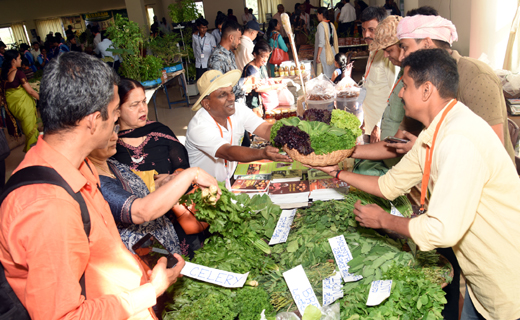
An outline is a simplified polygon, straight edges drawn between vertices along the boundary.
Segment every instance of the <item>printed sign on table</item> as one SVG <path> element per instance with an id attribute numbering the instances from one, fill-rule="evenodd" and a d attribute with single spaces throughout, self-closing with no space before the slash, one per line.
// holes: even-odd
<path id="1" fill-rule="evenodd" d="M 221 270 L 215 269 L 192 263 L 186 261 L 185 267 L 181 270 L 181 274 L 192 278 L 229 288 L 236 288 L 243 287 L 248 276 L 249 272 L 244 274 L 238 274 Z"/>
<path id="2" fill-rule="evenodd" d="M 323 307 L 331 304 L 338 299 L 342 298 L 344 295 L 342 288 L 342 283 L 341 274 L 337 271 L 336 274 L 330 277 L 326 278 L 322 281 L 323 295 Z"/>
<path id="3" fill-rule="evenodd" d="M 309 305 L 313 305 L 318 308 L 321 308 L 313 289 L 308 279 L 302 266 L 300 265 L 292 269 L 283 273 L 283 275 L 291 293 L 301 315 L 303 315 L 306 307 Z"/>
<path id="4" fill-rule="evenodd" d="M 348 272 L 349 269 L 348 262 L 353 259 L 352 255 L 348 247 L 345 239 L 343 235 L 341 235 L 336 237 L 328 239 L 330 244 L 337 264 L 339 268 L 344 281 L 347 282 L 352 282 L 357 281 L 363 278 L 361 275 L 355 275 Z"/>
<path id="5" fill-rule="evenodd" d="M 366 305 L 369 306 L 377 306 L 387 298 L 391 295 L 392 280 L 378 280 L 372 282 L 369 294 Z"/>
<path id="6" fill-rule="evenodd" d="M 268 245 L 272 245 L 286 242 L 294 217 L 296 213 L 296 209 L 291 210 L 283 210 L 278 221 L 272 237 Z"/>
<path id="7" fill-rule="evenodd" d="M 391 206 L 391 209 L 390 214 L 395 215 L 393 216 L 404 217 L 399 211 L 393 204 L 394 203 L 390 202 Z"/>

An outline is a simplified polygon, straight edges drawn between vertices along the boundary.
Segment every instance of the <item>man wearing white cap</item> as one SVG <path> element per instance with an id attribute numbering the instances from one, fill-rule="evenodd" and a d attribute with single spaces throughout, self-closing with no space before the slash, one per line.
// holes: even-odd
<path id="1" fill-rule="evenodd" d="M 197 82 L 198 89 L 201 94 L 191 110 L 198 111 L 189 123 L 186 138 L 186 144 L 191 166 L 200 167 L 218 180 L 228 182 L 236 167 L 237 161 L 246 162 L 264 159 L 285 162 L 293 162 L 289 157 L 279 154 L 277 148 L 269 146 L 264 149 L 253 149 L 240 146 L 245 130 L 263 138 L 269 141 L 272 124 L 265 122 L 244 104 L 235 101 L 235 96 L 232 91 L 233 86 L 237 83 L 241 75 L 241 71 L 237 70 L 230 71 L 224 74 L 217 70 L 208 70 Z"/>

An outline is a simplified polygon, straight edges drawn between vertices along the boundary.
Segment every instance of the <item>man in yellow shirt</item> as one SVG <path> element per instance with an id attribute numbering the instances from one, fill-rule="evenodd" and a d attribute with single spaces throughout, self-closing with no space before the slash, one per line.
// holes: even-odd
<path id="1" fill-rule="evenodd" d="M 399 73 L 399 67 L 392 64 L 388 58 L 386 58 L 383 50 L 373 50 L 369 46 L 370 52 L 364 76 L 364 81 L 363 88 L 366 89 L 366 95 L 362 106 L 364 118 L 364 133 L 370 136 L 370 142 L 373 143 L 380 141 L 380 134 L 381 118 L 386 107 L 388 97 L 391 92 L 397 73 Z M 385 19 L 388 15 L 384 8 L 370 6 L 365 9 L 360 17 L 362 24 L 363 36 L 367 44 L 370 45 L 374 39 L 375 34 L 375 30 L 379 23 Z"/>
<path id="2" fill-rule="evenodd" d="M 418 50 L 410 55 L 401 63 L 404 69 L 403 88 L 399 95 L 404 101 L 406 115 L 420 121 L 425 127 L 412 148 L 397 165 L 382 177 L 365 176 L 343 171 L 339 172 L 339 178 L 355 187 L 378 196 L 391 199 L 408 192 L 413 186 L 422 181 L 422 200 L 430 189 L 431 195 L 427 212 L 412 219 L 392 216 L 376 205 L 362 205 L 359 201 L 355 206 L 356 219 L 364 227 L 390 229 L 413 239 L 422 251 L 442 247 L 452 247 L 467 281 L 467 290 L 461 319 L 520 319 L 520 274 L 517 270 L 520 263 L 520 248 L 517 243 L 520 236 L 520 210 L 517 199 L 520 192 L 520 180 L 512 163 L 500 140 L 492 129 L 485 121 L 456 99 L 459 78 L 456 61 L 443 49 Z M 332 175 L 338 174 L 336 167 L 320 168 Z"/>

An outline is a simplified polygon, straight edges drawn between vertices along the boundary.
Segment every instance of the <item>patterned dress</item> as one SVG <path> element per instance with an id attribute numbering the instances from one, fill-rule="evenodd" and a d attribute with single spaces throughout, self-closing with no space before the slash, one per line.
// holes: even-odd
<path id="1" fill-rule="evenodd" d="M 157 239 L 172 253 L 176 253 L 181 254 L 178 236 L 171 221 L 164 216 L 142 224 L 134 224 L 132 221 L 132 204 L 136 199 L 143 198 L 149 194 L 148 188 L 142 180 L 131 171 L 129 167 L 114 160 L 107 160 L 110 169 L 117 179 L 101 175 L 100 177 L 102 194 L 109 205 L 123 242 L 128 249 L 133 253 L 132 246 L 148 233 L 151 233 Z"/>
<path id="2" fill-rule="evenodd" d="M 119 162 L 127 165 L 132 169 L 142 171 L 156 170 L 160 174 L 169 174 L 173 173 L 178 169 L 186 169 L 190 167 L 188 156 L 186 149 L 178 140 L 174 133 L 166 126 L 158 122 L 148 122 L 145 126 L 140 128 L 121 131 L 118 138 L 132 138 L 145 137 L 143 142 L 137 147 L 127 144 L 121 139 L 119 139 L 116 147 L 118 152 L 112 157 Z"/>

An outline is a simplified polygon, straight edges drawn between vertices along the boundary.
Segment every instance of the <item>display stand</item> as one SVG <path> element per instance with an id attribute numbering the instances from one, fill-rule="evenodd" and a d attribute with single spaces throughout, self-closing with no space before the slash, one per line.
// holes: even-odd
<path id="1" fill-rule="evenodd" d="M 186 103 L 186 107 L 190 105 L 190 101 L 187 90 L 187 82 L 184 69 L 175 72 L 166 80 L 164 84 L 161 84 L 156 87 L 145 90 L 145 95 L 148 104 L 152 98 L 154 103 L 154 110 L 156 118 L 156 121 L 159 121 L 158 116 L 156 102 L 156 96 L 158 89 L 162 88 L 166 96 L 169 108 L 170 110 L 172 105 L 182 103 Z M 181 81 L 182 91 L 184 95 L 185 99 L 177 101 L 172 102 L 170 101 L 167 86 L 169 82 L 178 77 L 181 76 Z"/>

